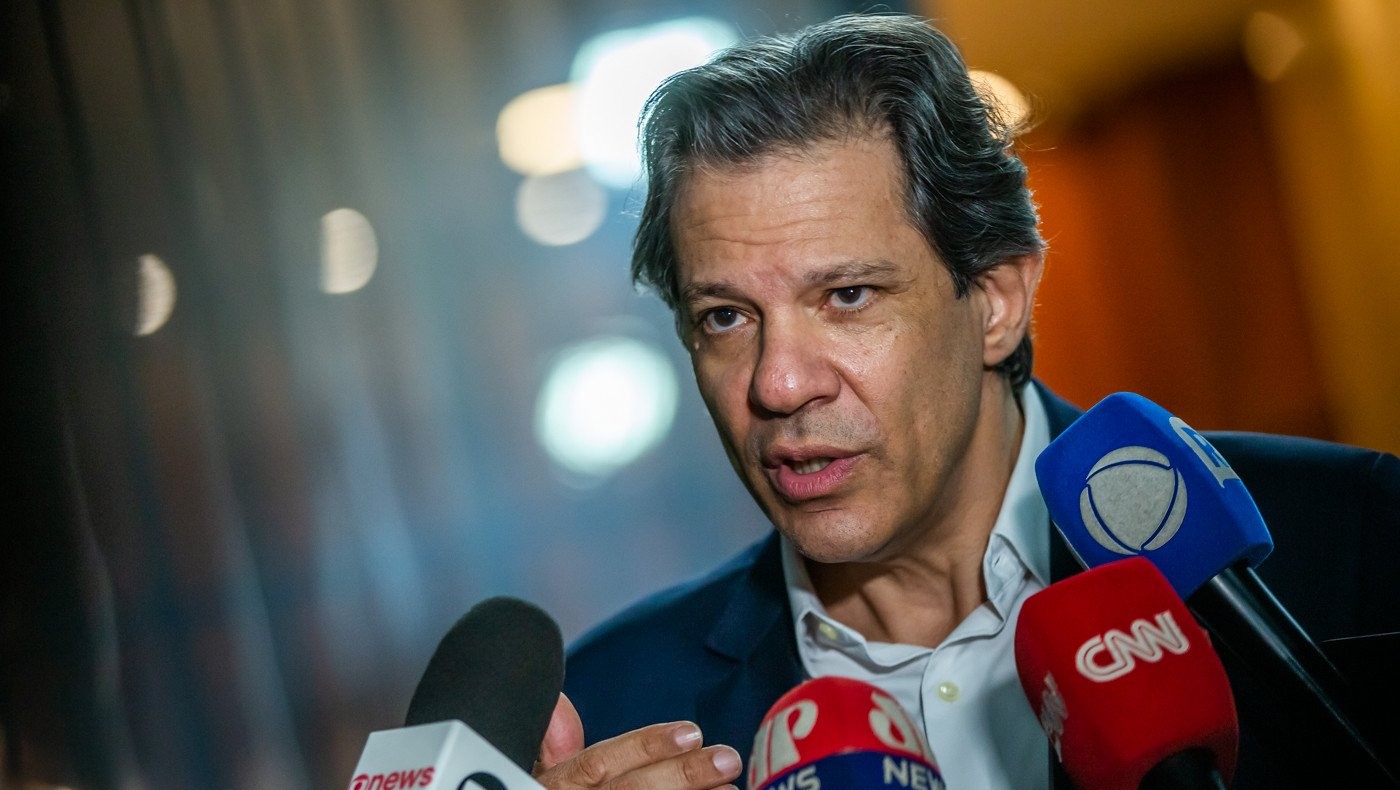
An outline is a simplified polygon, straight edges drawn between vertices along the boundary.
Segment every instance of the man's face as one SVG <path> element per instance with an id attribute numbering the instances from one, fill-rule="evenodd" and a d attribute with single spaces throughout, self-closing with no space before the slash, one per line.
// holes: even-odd
<path id="1" fill-rule="evenodd" d="M 947 270 L 905 214 L 899 158 L 885 138 L 857 136 L 741 167 L 698 169 L 687 177 L 672 215 L 679 264 L 681 326 L 700 389 L 735 469 L 771 520 L 807 556 L 826 563 L 894 557 L 959 506 L 960 492 L 971 487 L 967 452 L 981 415 L 984 380 L 988 318 L 995 310 L 981 286 L 958 299 Z"/>

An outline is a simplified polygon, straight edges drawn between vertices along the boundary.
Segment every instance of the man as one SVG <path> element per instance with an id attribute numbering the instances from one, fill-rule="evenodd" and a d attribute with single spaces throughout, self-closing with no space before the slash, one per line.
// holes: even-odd
<path id="1" fill-rule="evenodd" d="M 745 43 L 665 83 L 652 98 L 642 133 L 649 189 L 634 249 L 633 277 L 655 288 L 672 308 L 699 387 L 735 469 L 777 532 L 703 580 L 656 595 L 585 637 L 571 652 L 565 687 L 595 744 L 585 749 L 568 699 L 562 700 L 544 744 L 538 777 L 547 787 L 709 788 L 740 780 L 739 750 L 747 751 L 762 714 L 779 695 L 807 677 L 832 674 L 864 678 L 888 690 L 921 723 L 950 788 L 1045 788 L 1053 781 L 1048 745 L 1019 689 L 1011 650 L 1016 618 L 1024 598 L 1073 571 L 1037 491 L 1032 461 L 1078 412 L 1030 381 L 1031 349 L 1028 330 L 1044 249 L 1023 165 L 1011 149 L 1011 135 L 972 87 L 960 57 L 945 37 L 918 20 L 900 16 L 843 17 L 786 38 Z M 1354 465 L 1338 485 L 1364 487 L 1380 476 L 1400 491 L 1400 462 L 1377 454 L 1226 439 L 1221 448 L 1250 486 L 1274 473 L 1271 458 L 1309 455 L 1294 474 Z M 1397 529 L 1361 531 L 1400 514 L 1393 492 L 1343 534 L 1392 547 Z M 1342 624 L 1304 622 L 1346 634 L 1397 623 L 1380 603 Z M 1260 503 L 1278 536 L 1271 498 Z"/>

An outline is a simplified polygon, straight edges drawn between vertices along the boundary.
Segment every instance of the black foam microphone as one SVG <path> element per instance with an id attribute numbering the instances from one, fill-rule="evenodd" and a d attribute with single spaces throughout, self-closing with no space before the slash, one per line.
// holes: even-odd
<path id="1" fill-rule="evenodd" d="M 430 790 L 441 787 L 459 790 L 543 790 L 530 774 L 561 689 L 563 677 L 563 645 L 559 628 L 547 614 L 531 604 L 511 598 L 491 598 L 475 606 L 447 632 L 432 657 L 411 700 L 404 728 L 371 732 L 348 786 L 349 790 Z"/>
<path id="2" fill-rule="evenodd" d="M 475 605 L 447 632 L 431 658 L 409 704 L 404 726 L 456 719 L 462 721 L 527 772 L 531 770 L 562 688 L 564 671 L 563 644 L 559 627 L 547 613 L 527 602 L 507 597 L 494 597 Z"/>

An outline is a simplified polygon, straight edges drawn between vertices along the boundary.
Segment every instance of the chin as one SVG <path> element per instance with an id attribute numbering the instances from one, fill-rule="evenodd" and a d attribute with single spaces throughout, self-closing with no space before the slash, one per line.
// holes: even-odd
<path id="1" fill-rule="evenodd" d="M 804 557 L 816 562 L 828 564 L 866 561 L 876 557 L 888 542 L 870 530 L 848 523 L 822 523 L 818 520 L 807 517 L 796 523 L 786 523 L 779 526 L 780 531 Z"/>

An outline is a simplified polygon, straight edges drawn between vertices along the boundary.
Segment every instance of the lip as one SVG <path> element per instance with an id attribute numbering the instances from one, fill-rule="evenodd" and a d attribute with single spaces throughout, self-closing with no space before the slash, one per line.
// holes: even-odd
<path id="1" fill-rule="evenodd" d="M 845 451 L 818 449 L 809 449 L 801 452 L 783 453 L 765 458 L 765 471 L 773 487 L 786 501 L 797 502 L 825 497 L 835 493 L 852 474 L 861 455 Z M 792 465 L 813 458 L 832 458 L 831 462 L 819 471 L 808 474 L 799 474 Z"/>

